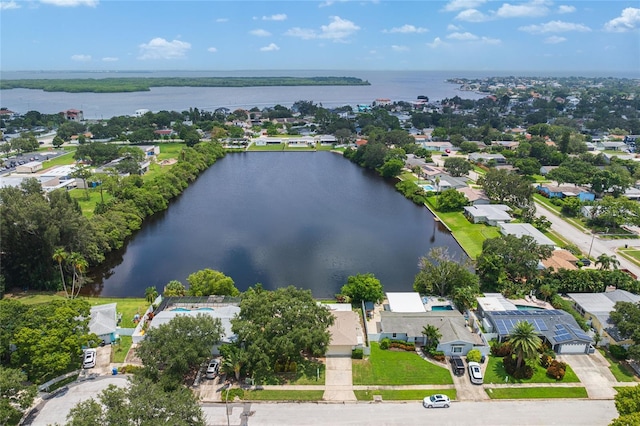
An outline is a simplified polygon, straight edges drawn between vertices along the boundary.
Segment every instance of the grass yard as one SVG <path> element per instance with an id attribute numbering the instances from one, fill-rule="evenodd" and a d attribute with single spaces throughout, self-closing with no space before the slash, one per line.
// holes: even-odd
<path id="1" fill-rule="evenodd" d="M 75 152 L 75 147 L 73 150 L 67 153 L 49 160 L 43 161 L 43 170 L 45 170 L 56 166 L 74 164 L 75 162 L 73 156 Z"/>
<path id="2" fill-rule="evenodd" d="M 371 346 L 371 354 L 368 360 L 353 360 L 353 385 L 392 385 L 449 384 L 453 383 L 449 370 L 424 360 L 414 352 L 381 350 L 378 343 L 373 342 Z"/>
<path id="3" fill-rule="evenodd" d="M 112 345 L 112 358 L 111 362 L 118 363 L 123 363 L 125 360 L 127 354 L 132 345 L 132 336 L 120 336 L 120 343 L 118 344 Z"/>
<path id="4" fill-rule="evenodd" d="M 400 180 L 405 181 L 411 181 L 416 183 L 417 184 L 418 183 L 418 179 L 412 172 L 404 171 L 400 174 L 399 178 Z"/>
<path id="5" fill-rule="evenodd" d="M 105 190 L 104 189 L 101 197 L 99 189 L 88 189 L 89 199 L 86 198 L 87 192 L 85 189 L 74 189 L 69 192 L 70 196 L 78 201 L 78 205 L 79 204 L 82 211 L 83 216 L 89 218 L 93 216 L 96 205 L 104 198 L 104 201 L 107 202 L 114 197 Z"/>
<path id="6" fill-rule="evenodd" d="M 457 396 L 457 393 L 455 389 L 434 389 L 430 390 L 355 390 L 354 392 L 358 401 L 372 401 L 375 394 L 376 395 L 380 395 L 383 401 L 420 401 L 424 399 L 424 397 L 434 394 L 443 394 L 449 396 L 450 400 L 455 400 Z"/>
<path id="7" fill-rule="evenodd" d="M 475 259 L 482 251 L 482 245 L 485 239 L 496 238 L 501 236 L 497 227 L 488 226 L 484 224 L 474 224 L 468 221 L 462 212 L 437 212 L 437 216 L 449 227 L 457 240 L 470 258 Z M 433 207 L 435 204 L 435 196 L 427 198 L 432 211 L 436 211 Z"/>
<path id="8" fill-rule="evenodd" d="M 11 293 L 5 294 L 5 298 L 10 299 L 14 299 L 19 301 L 27 305 L 33 305 L 37 304 L 48 303 L 54 300 L 63 300 L 66 298 L 59 294 L 52 292 L 30 292 L 26 293 Z"/>
<path id="9" fill-rule="evenodd" d="M 311 360 L 306 360 L 297 364 L 297 372 L 293 373 L 274 373 L 267 377 L 256 378 L 256 383 L 264 385 L 325 385 L 325 365 L 320 362 L 315 362 Z"/>
<path id="10" fill-rule="evenodd" d="M 485 389 L 485 390 L 491 399 L 539 399 L 562 398 L 588 398 L 587 392 L 584 387 L 524 387 L 520 388 L 503 388 Z"/>
<path id="11" fill-rule="evenodd" d="M 185 143 L 171 143 L 160 142 L 158 145 L 160 149 L 160 153 L 157 157 L 157 160 L 160 161 L 174 158 L 178 158 L 179 154 L 186 145 Z"/>
<path id="12" fill-rule="evenodd" d="M 633 382 L 638 381 L 638 379 L 632 370 L 625 364 L 618 361 L 611 357 L 609 352 L 599 347 L 599 352 L 606 358 L 610 365 L 609 369 L 612 373 L 618 382 Z"/>
<path id="13" fill-rule="evenodd" d="M 536 363 L 534 370 L 534 376 L 530 379 L 516 379 L 511 376 L 509 378 L 508 383 L 575 383 L 579 382 L 578 377 L 568 364 L 567 367 L 564 379 L 560 381 L 551 378 L 546 375 L 546 369 Z M 489 355 L 487 368 L 485 372 L 484 381 L 485 384 L 492 383 L 498 384 L 505 383 L 505 377 L 508 376 L 504 368 L 502 358 Z"/>
<path id="14" fill-rule="evenodd" d="M 548 230 L 548 231 L 543 232 L 543 234 L 553 241 L 560 247 L 562 247 L 568 244 L 570 242 L 565 241 L 562 237 L 553 231 L 552 230 Z"/>
<path id="15" fill-rule="evenodd" d="M 248 149 L 250 151 L 283 151 L 285 150 L 285 146 L 284 142 L 279 144 L 270 144 L 263 146 L 256 146 L 255 144 L 251 144 Z"/>
<path id="16" fill-rule="evenodd" d="M 244 391 L 243 400 L 268 401 L 321 401 L 324 393 L 322 390 L 254 390 L 252 391 Z"/>
<path id="17" fill-rule="evenodd" d="M 628 249 L 620 249 L 619 248 L 618 253 L 627 259 L 638 265 L 640 265 L 640 250 Z"/>
<path id="18" fill-rule="evenodd" d="M 118 314 L 122 313 L 122 320 L 120 326 L 123 328 L 134 328 L 133 318 L 136 313 L 140 314 L 141 317 L 149 306 L 148 302 L 143 298 L 118 298 L 96 297 L 83 298 L 88 301 L 93 306 L 111 303 L 117 303 L 116 309 Z"/>

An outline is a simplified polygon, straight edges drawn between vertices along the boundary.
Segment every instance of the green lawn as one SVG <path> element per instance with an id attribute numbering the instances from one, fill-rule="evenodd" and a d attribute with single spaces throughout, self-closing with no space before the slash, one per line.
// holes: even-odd
<path id="1" fill-rule="evenodd" d="M 627 259 L 638 265 L 640 265 L 640 250 L 626 249 L 620 249 L 619 248 L 618 253 Z"/>
<path id="2" fill-rule="evenodd" d="M 489 395 L 491 399 L 539 399 L 562 398 L 588 398 L 587 390 L 583 387 L 522 387 L 520 388 L 502 388 L 486 389 L 487 394 Z"/>
<path id="3" fill-rule="evenodd" d="M 418 179 L 412 172 L 404 171 L 400 174 L 399 178 L 403 181 L 410 181 L 418 183 Z"/>
<path id="4" fill-rule="evenodd" d="M 485 239 L 494 238 L 499 237 L 500 233 L 497 227 L 488 226 L 484 224 L 473 224 L 466 218 L 462 212 L 437 212 L 437 216 L 449 227 L 457 240 L 468 255 L 474 260 L 482 251 L 482 245 Z M 428 201 L 434 212 L 436 210 L 432 207 L 435 205 L 436 196 L 428 197 Z"/>
<path id="5" fill-rule="evenodd" d="M 74 189 L 69 192 L 70 196 L 78 201 L 78 205 L 79 204 L 82 211 L 83 216 L 89 218 L 93 216 L 96 205 L 103 199 L 106 202 L 113 198 L 107 191 L 103 190 L 102 197 L 99 189 L 89 189 L 88 192 L 84 189 Z M 87 199 L 87 192 L 89 195 L 89 199 Z"/>
<path id="6" fill-rule="evenodd" d="M 274 373 L 266 377 L 256 378 L 256 383 L 264 385 L 325 385 L 325 366 L 323 363 L 310 360 L 305 360 L 297 364 L 297 372 L 293 373 Z"/>
<path id="7" fill-rule="evenodd" d="M 353 385 L 408 385 L 431 384 L 453 384 L 452 379 L 448 369 L 433 364 L 424 360 L 414 352 L 384 350 L 380 349 L 378 343 L 373 342 L 371 346 L 371 354 L 368 360 L 353 360 Z"/>
<path id="8" fill-rule="evenodd" d="M 633 371 L 626 365 L 612 358 L 608 351 L 601 348 L 599 348 L 600 353 L 606 358 L 610 365 L 610 369 L 612 373 L 618 382 L 631 382 L 638 381 Z"/>
<path id="9" fill-rule="evenodd" d="M 66 298 L 60 295 L 50 292 L 29 292 L 27 293 L 16 293 L 6 294 L 4 298 L 9 298 L 17 300 L 27 305 L 31 305 L 38 304 L 47 303 L 53 300 L 63 300 Z"/>
<path id="10" fill-rule="evenodd" d="M 358 401 L 372 401 L 375 394 L 376 395 L 380 395 L 383 401 L 390 401 L 394 400 L 405 401 L 422 401 L 426 396 L 434 394 L 446 394 L 450 399 L 455 400 L 457 396 L 457 393 L 455 389 L 434 389 L 432 390 L 355 390 L 354 392 Z"/>
<path id="11" fill-rule="evenodd" d="M 551 378 L 546 375 L 546 370 L 536 362 L 533 378 L 527 380 L 523 379 L 515 379 L 509 375 L 508 383 L 556 383 L 560 382 L 565 383 L 575 383 L 580 381 L 569 365 L 567 367 L 564 379 L 560 381 Z M 484 381 L 485 384 L 492 383 L 498 384 L 505 383 L 505 378 L 507 374 L 504 368 L 502 358 L 499 357 L 489 356 L 487 368 L 485 372 Z"/>
<path id="12" fill-rule="evenodd" d="M 74 164 L 75 160 L 73 158 L 75 151 L 75 147 L 73 150 L 67 153 L 49 160 L 43 161 L 43 170 L 56 166 Z"/>
<path id="13" fill-rule="evenodd" d="M 284 151 L 285 149 L 285 145 L 286 144 L 283 143 L 279 144 L 269 144 L 265 146 L 256 146 L 255 144 L 251 144 L 248 149 L 250 151 Z"/>
<path id="14" fill-rule="evenodd" d="M 143 298 L 119 298 L 97 297 L 84 298 L 93 306 L 111 303 L 117 303 L 116 309 L 119 314 L 122 313 L 122 320 L 120 326 L 123 328 L 134 328 L 133 318 L 136 313 L 140 314 L 142 316 L 149 306 L 148 302 Z"/>
<path id="15" fill-rule="evenodd" d="M 157 157 L 158 161 L 166 160 L 173 158 L 178 158 L 178 156 L 182 150 L 186 145 L 185 143 L 157 143 L 160 149 L 160 153 Z"/>
<path id="16" fill-rule="evenodd" d="M 123 363 L 125 359 L 128 352 L 132 345 L 132 336 L 120 336 L 120 343 L 116 345 L 112 345 L 112 362 L 117 363 Z"/>
<path id="17" fill-rule="evenodd" d="M 325 391 L 319 390 L 254 390 L 244 392 L 243 400 L 272 401 L 321 401 Z"/>

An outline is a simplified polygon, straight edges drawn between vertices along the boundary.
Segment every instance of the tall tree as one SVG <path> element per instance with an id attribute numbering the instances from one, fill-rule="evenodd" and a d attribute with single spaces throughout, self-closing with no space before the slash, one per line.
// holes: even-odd
<path id="1" fill-rule="evenodd" d="M 465 159 L 460 157 L 448 157 L 444 162 L 444 168 L 451 176 L 458 177 L 465 175 L 470 171 L 473 167 L 471 163 Z"/>
<path id="2" fill-rule="evenodd" d="M 206 269 L 198 271 L 189 275 L 187 279 L 189 286 L 188 294 L 192 296 L 222 295 L 237 296 L 240 294 L 239 290 L 235 287 L 233 279 L 220 272 L 207 268 Z"/>
<path id="3" fill-rule="evenodd" d="M 66 285 L 66 281 L 64 276 L 63 265 L 67 261 L 68 257 L 68 253 L 61 246 L 55 249 L 53 256 L 53 260 L 58 264 L 62 283 L 65 294 L 68 298 L 68 294 Z"/>
<path id="4" fill-rule="evenodd" d="M 245 348 L 248 356 L 246 367 L 249 374 L 260 380 L 265 374 L 274 370 L 276 363 L 285 366 L 302 360 L 304 356 L 324 356 L 331 338 L 327 328 L 334 322 L 334 317 L 327 308 L 323 307 L 314 300 L 309 290 L 302 290 L 291 286 L 270 291 L 263 290 L 259 284 L 242 294 L 241 313 L 232 320 L 232 329 L 238 336 L 237 345 Z"/>
<path id="5" fill-rule="evenodd" d="M 18 424 L 22 415 L 32 404 L 37 394 L 37 387 L 28 383 L 26 374 L 18 369 L 6 368 L 0 365 L 0 424 L 5 425 Z"/>
<path id="6" fill-rule="evenodd" d="M 349 297 L 353 303 L 359 303 L 362 301 L 366 301 L 377 302 L 383 299 L 384 295 L 383 291 L 383 287 L 380 282 L 373 274 L 369 273 L 370 274 L 358 274 L 354 276 L 349 276 L 345 285 L 341 289 L 341 294 Z"/>
<path id="7" fill-rule="evenodd" d="M 433 247 L 425 257 L 420 257 L 418 265 L 420 269 L 414 280 L 413 289 L 422 294 L 432 294 L 443 297 L 453 295 L 455 291 L 464 288 L 469 292 L 477 294 L 479 291 L 478 277 L 469 270 L 470 265 L 463 262 L 459 263 L 449 254 L 447 247 Z"/>
<path id="8" fill-rule="evenodd" d="M 223 330 L 220 320 L 204 314 L 199 314 L 194 317 L 183 315 L 176 316 L 167 323 L 148 330 L 145 338 L 138 347 L 136 352 L 144 366 L 143 373 L 145 377 L 155 381 L 159 381 L 166 390 L 173 390 L 178 388 L 184 381 L 187 374 L 197 369 L 211 355 L 214 345 L 219 343 L 223 334 Z"/>
<path id="9" fill-rule="evenodd" d="M 596 260 L 595 264 L 598 265 L 600 270 L 618 269 L 620 263 L 618 259 L 617 259 L 615 255 L 607 255 L 606 253 L 602 253 Z"/>
<path id="10" fill-rule="evenodd" d="M 425 337 L 426 341 L 426 347 L 435 349 L 436 348 L 442 335 L 438 328 L 433 325 L 429 324 L 423 327 L 422 333 Z"/>
<path id="11" fill-rule="evenodd" d="M 537 356 L 537 350 L 541 347 L 542 342 L 533 325 L 526 321 L 519 321 L 513 328 L 509 336 L 509 344 L 511 347 L 517 358 L 516 366 L 517 370 L 521 367 L 524 360 L 533 359 Z"/>

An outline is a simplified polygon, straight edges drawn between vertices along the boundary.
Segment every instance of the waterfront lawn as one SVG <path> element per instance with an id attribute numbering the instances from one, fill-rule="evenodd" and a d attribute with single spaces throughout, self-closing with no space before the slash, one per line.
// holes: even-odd
<path id="1" fill-rule="evenodd" d="M 522 387 L 518 388 L 502 388 L 484 389 L 491 399 L 539 399 L 562 398 L 588 398 L 587 390 L 583 387 Z"/>
<path id="2" fill-rule="evenodd" d="M 270 144 L 263 146 L 256 146 L 255 144 L 251 144 L 248 149 L 250 151 L 283 151 L 285 150 L 285 146 L 284 142 L 279 144 Z"/>
<path id="3" fill-rule="evenodd" d="M 78 203 L 82 211 L 83 216 L 89 218 L 93 216 L 96 205 L 104 198 L 104 201 L 107 202 L 114 197 L 105 190 L 104 189 L 101 197 L 99 189 L 88 189 L 89 199 L 86 198 L 87 192 L 85 189 L 74 189 L 69 192 L 70 196 L 78 201 Z"/>
<path id="4" fill-rule="evenodd" d="M 367 360 L 352 360 L 354 385 L 394 385 L 453 384 L 452 379 L 448 369 L 433 364 L 423 359 L 414 352 L 387 350 L 380 349 L 378 342 L 371 342 L 371 354 Z"/>
<path id="5" fill-rule="evenodd" d="M 175 158 L 177 159 L 179 155 L 182 150 L 187 145 L 185 143 L 163 142 L 159 142 L 158 145 L 160 149 L 160 153 L 157 157 L 157 160 L 160 161 Z"/>
<path id="6" fill-rule="evenodd" d="M 611 357 L 609 352 L 602 348 L 598 348 L 598 350 L 606 359 L 609 362 L 610 366 L 609 368 L 614 376 L 618 382 L 633 382 L 638 380 L 632 369 L 626 364 L 622 362 L 618 361 Z"/>
<path id="7" fill-rule="evenodd" d="M 383 401 L 422 401 L 427 396 L 435 394 L 443 394 L 449 396 L 450 400 L 455 400 L 457 396 L 457 393 L 455 389 L 431 389 L 429 390 L 355 390 L 354 392 L 358 401 L 372 401 L 374 396 L 378 395 L 381 396 Z"/>
<path id="8" fill-rule="evenodd" d="M 132 336 L 120 336 L 120 343 L 112 345 L 112 358 L 111 362 L 118 363 L 124 363 L 126 356 L 132 345 Z"/>
<path id="9" fill-rule="evenodd" d="M 487 359 L 488 364 L 485 372 L 484 379 L 485 384 L 493 383 L 497 384 L 501 384 L 505 383 L 505 377 L 509 377 L 508 383 L 576 383 L 580 381 L 577 376 L 568 364 L 563 380 L 558 381 L 546 375 L 546 369 L 540 366 L 538 362 L 535 363 L 534 374 L 531 379 L 516 379 L 506 373 L 504 367 L 502 357 L 489 356 Z"/>

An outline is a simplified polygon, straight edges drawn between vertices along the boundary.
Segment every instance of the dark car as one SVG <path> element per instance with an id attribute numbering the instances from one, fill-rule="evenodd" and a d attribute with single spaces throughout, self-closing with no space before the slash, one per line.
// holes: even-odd
<path id="1" fill-rule="evenodd" d="M 461 357 L 457 356 L 452 356 L 450 359 L 451 364 L 453 373 L 457 376 L 461 376 L 465 374 L 465 366 L 464 362 Z"/>
<path id="2" fill-rule="evenodd" d="M 587 258 L 581 258 L 580 261 L 584 266 L 590 266 L 591 264 L 591 260 Z"/>

